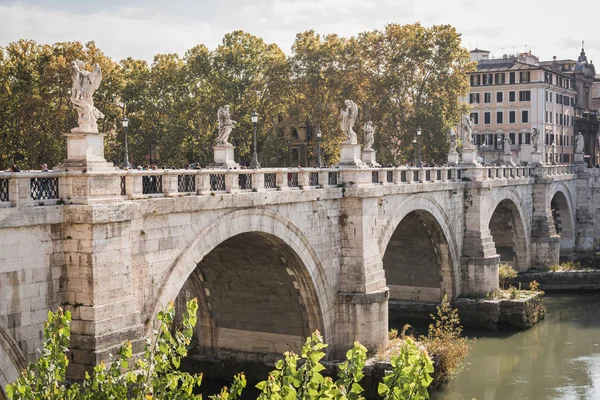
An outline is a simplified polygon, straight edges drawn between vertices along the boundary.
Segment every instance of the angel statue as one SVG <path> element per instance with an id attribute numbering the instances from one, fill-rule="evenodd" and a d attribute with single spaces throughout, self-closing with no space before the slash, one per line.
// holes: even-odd
<path id="1" fill-rule="evenodd" d="M 511 142 L 510 136 L 507 134 L 504 135 L 504 140 L 503 145 L 504 155 L 512 155 Z"/>
<path id="2" fill-rule="evenodd" d="M 463 148 L 466 149 L 473 149 L 473 143 L 472 132 L 474 124 L 473 119 L 467 114 L 466 113 L 463 117 L 462 126 L 466 129 L 466 133 L 464 136 L 464 141 Z"/>
<path id="3" fill-rule="evenodd" d="M 353 130 L 353 126 L 356 119 L 358 115 L 358 106 L 353 101 L 349 100 L 345 100 L 346 109 L 341 109 L 340 114 L 340 124 L 342 132 L 346 135 L 347 139 L 344 143 L 349 144 L 357 144 L 357 134 Z"/>
<path id="4" fill-rule="evenodd" d="M 584 138 L 580 131 L 577 136 L 575 138 L 575 153 L 578 154 L 583 154 L 584 152 Z"/>
<path id="5" fill-rule="evenodd" d="M 89 72 L 84 69 L 85 65 L 81 60 L 71 62 L 72 87 L 70 99 L 74 106 L 78 114 L 78 127 L 71 130 L 73 132 L 81 132 L 98 133 L 97 119 L 104 117 L 103 113 L 94 107 L 93 99 L 93 95 L 95 91 L 99 86 L 102 79 L 102 73 L 99 65 L 96 64 L 93 71 Z"/>
<path id="6" fill-rule="evenodd" d="M 374 141 L 374 136 L 375 128 L 373 125 L 372 121 L 368 121 L 364 126 L 363 128 L 364 132 L 364 150 L 372 150 L 372 146 Z"/>
<path id="7" fill-rule="evenodd" d="M 219 108 L 218 113 L 217 112 L 219 126 L 218 130 L 217 145 L 233 146 L 227 141 L 231 132 L 236 121 L 232 120 L 230 116 L 229 110 L 230 106 L 226 105 L 223 107 Z"/>
<path id="8" fill-rule="evenodd" d="M 534 127 L 533 129 L 532 127 L 532 133 L 531 137 L 532 141 L 533 153 L 538 153 L 539 139 L 539 129 Z"/>
<path id="9" fill-rule="evenodd" d="M 455 131 L 451 128 L 448 133 L 449 139 L 449 153 L 456 153 L 457 149 L 457 135 Z"/>

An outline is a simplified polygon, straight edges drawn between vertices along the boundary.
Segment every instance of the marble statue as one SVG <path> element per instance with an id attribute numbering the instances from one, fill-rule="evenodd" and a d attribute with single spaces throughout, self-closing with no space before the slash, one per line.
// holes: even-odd
<path id="1" fill-rule="evenodd" d="M 226 105 L 223 107 L 219 108 L 217 116 L 218 116 L 218 120 L 219 126 L 218 130 L 217 145 L 232 146 L 228 143 L 228 139 L 233 127 L 236 122 L 231 119 L 229 111 L 230 105 Z"/>
<path id="2" fill-rule="evenodd" d="M 474 148 L 473 141 L 472 132 L 474 124 L 474 122 L 472 118 L 467 114 L 466 113 L 463 117 L 462 125 L 465 129 L 466 130 L 466 134 L 464 136 L 464 140 L 463 147 L 464 149 L 468 149 L 470 150 Z"/>
<path id="3" fill-rule="evenodd" d="M 353 130 L 353 126 L 356 119 L 358 115 L 358 106 L 351 100 L 345 100 L 346 109 L 341 109 L 340 114 L 340 124 L 342 132 L 346 135 L 346 139 L 345 144 L 357 144 L 357 134 Z"/>
<path id="4" fill-rule="evenodd" d="M 374 136 L 375 128 L 373 125 L 372 121 L 368 121 L 363 127 L 364 131 L 364 150 L 372 150 L 372 146 L 374 141 Z"/>
<path id="5" fill-rule="evenodd" d="M 538 147 L 539 145 L 539 129 L 535 128 L 533 128 L 532 131 L 532 137 L 531 135 L 533 149 L 533 153 L 539 153 Z"/>
<path id="6" fill-rule="evenodd" d="M 81 60 L 71 62 L 72 87 L 70 99 L 78 114 L 78 127 L 71 130 L 73 132 L 79 132 L 98 133 L 97 119 L 104 117 L 103 113 L 94 107 L 93 98 L 93 94 L 98 88 L 102 79 L 102 73 L 99 65 L 96 64 L 93 71 L 89 72 L 84 69 L 85 65 Z"/>
<path id="7" fill-rule="evenodd" d="M 511 147 L 511 143 L 510 136 L 507 134 L 505 134 L 504 137 L 504 143 L 503 145 L 504 155 L 512 155 Z"/>
<path id="8" fill-rule="evenodd" d="M 578 154 L 583 154 L 584 152 L 584 138 L 580 131 L 575 139 L 575 153 Z"/>
<path id="9" fill-rule="evenodd" d="M 455 131 L 451 128 L 448 133 L 449 139 L 449 153 L 456 153 L 457 149 L 457 135 Z"/>

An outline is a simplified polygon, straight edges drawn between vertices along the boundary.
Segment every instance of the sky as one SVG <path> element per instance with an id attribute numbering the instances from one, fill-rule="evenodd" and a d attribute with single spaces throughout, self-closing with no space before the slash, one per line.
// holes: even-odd
<path id="1" fill-rule="evenodd" d="M 181 55 L 197 44 L 204 44 L 211 50 L 219 45 L 225 33 L 240 29 L 262 38 L 269 43 L 276 43 L 289 55 L 296 34 L 311 29 L 322 34 L 334 33 L 347 37 L 366 31 L 383 28 L 388 23 L 405 24 L 419 22 L 425 26 L 448 24 L 455 26 L 462 35 L 463 46 L 469 49 L 478 48 L 491 51 L 493 57 L 529 50 L 543 60 L 577 58 L 584 40 L 588 61 L 596 59 L 600 62 L 600 31 L 598 23 L 596 0 L 581 0 L 576 2 L 517 0 L 494 1 L 472 0 L 225 0 L 216 1 L 196 0 L 32 0 L 22 1 L 0 0 L 0 47 L 21 39 L 32 39 L 39 43 L 50 44 L 61 41 L 95 41 L 108 57 L 119 60 L 129 56 L 150 61 L 158 53 L 177 53 Z"/>

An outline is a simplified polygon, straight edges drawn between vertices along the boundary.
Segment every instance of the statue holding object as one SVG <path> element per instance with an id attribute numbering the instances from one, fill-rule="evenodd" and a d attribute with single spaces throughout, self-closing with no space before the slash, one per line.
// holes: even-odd
<path id="1" fill-rule="evenodd" d="M 357 144 L 357 134 L 353 130 L 353 126 L 356 119 L 358 115 L 358 106 L 351 100 L 345 100 L 346 108 L 340 110 L 340 124 L 342 132 L 346 135 L 346 139 L 345 144 Z"/>
<path id="2" fill-rule="evenodd" d="M 234 125 L 237 122 L 231 119 L 229 110 L 230 106 L 226 105 L 223 107 L 219 108 L 217 115 L 219 124 L 217 141 L 217 145 L 229 147 L 233 146 L 227 142 L 230 135 Z"/>
<path id="3" fill-rule="evenodd" d="M 72 88 L 70 99 L 78 114 L 78 127 L 71 130 L 73 132 L 98 133 L 97 119 L 104 117 L 104 114 L 94 107 L 93 98 L 93 94 L 99 87 L 102 77 L 100 66 L 96 64 L 93 71 L 89 72 L 84 69 L 85 65 L 82 60 L 76 60 L 71 63 Z"/>
<path id="4" fill-rule="evenodd" d="M 366 150 L 372 150 L 372 148 L 374 141 L 374 136 L 375 128 L 372 121 L 368 121 L 364 126 L 363 128 L 364 132 L 364 144 L 363 149 Z"/>

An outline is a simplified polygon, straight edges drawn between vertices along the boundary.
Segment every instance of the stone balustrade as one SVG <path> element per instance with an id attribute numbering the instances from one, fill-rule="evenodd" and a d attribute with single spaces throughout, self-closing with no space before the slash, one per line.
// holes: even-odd
<path id="1" fill-rule="evenodd" d="M 102 201 L 188 195 L 206 195 L 212 193 L 236 193 L 245 192 L 303 190 L 346 186 L 423 184 L 440 182 L 471 181 L 530 178 L 536 176 L 554 176 L 575 173 L 575 165 L 549 165 L 545 166 L 497 166 L 417 167 L 349 168 L 267 168 L 254 170 L 250 169 L 152 170 L 120 170 L 82 173 L 73 171 L 29 172 L 0 172 L 0 207 L 26 207 L 61 204 L 65 202 L 72 204 L 86 203 L 91 199 Z"/>

